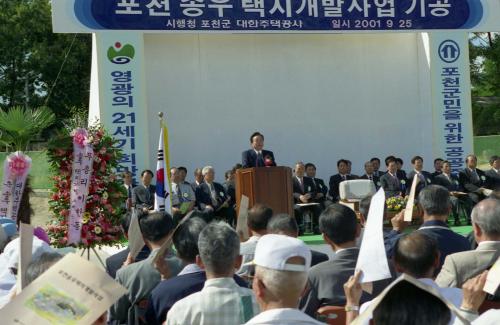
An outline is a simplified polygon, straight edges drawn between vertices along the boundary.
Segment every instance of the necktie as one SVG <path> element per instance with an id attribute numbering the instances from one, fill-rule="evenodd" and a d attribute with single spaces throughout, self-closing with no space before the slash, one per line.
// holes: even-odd
<path id="1" fill-rule="evenodd" d="M 213 206 L 216 206 L 217 204 L 217 198 L 216 193 L 214 187 L 214 185 L 212 184 L 208 185 L 210 186 L 211 196 Z"/>
<path id="2" fill-rule="evenodd" d="M 261 151 L 259 151 L 257 155 L 257 167 L 260 167 L 264 166 L 264 162 L 263 157 Z"/>
<path id="3" fill-rule="evenodd" d="M 342 175 L 343 182 L 344 181 L 348 178 L 347 177 L 346 175 Z"/>
<path id="4" fill-rule="evenodd" d="M 473 177 L 473 181 L 475 182 L 479 182 L 479 177 L 476 170 L 474 169 L 472 172 Z"/>
<path id="5" fill-rule="evenodd" d="M 128 189 L 128 198 L 132 198 L 131 184 L 130 186 L 129 184 Z"/>
<path id="6" fill-rule="evenodd" d="M 178 184 L 176 184 L 177 190 L 176 192 L 178 197 L 179 202 L 181 202 L 183 198 L 182 197 L 182 193 L 180 187 L 180 185 Z"/>
<path id="7" fill-rule="evenodd" d="M 300 186 L 302 192 L 304 192 L 303 178 L 302 180 L 302 178 L 298 178 Z"/>

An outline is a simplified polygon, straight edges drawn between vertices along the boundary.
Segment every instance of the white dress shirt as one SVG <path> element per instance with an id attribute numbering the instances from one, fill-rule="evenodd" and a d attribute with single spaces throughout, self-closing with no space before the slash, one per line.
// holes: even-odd
<path id="1" fill-rule="evenodd" d="M 255 252 L 256 246 L 261 236 L 252 236 L 246 241 L 240 244 L 240 254 L 242 257 L 242 264 L 240 268 L 236 273 L 240 276 L 249 276 L 254 267 L 250 265 L 245 265 L 245 264 L 253 261 Z"/>
<path id="2" fill-rule="evenodd" d="M 271 324 L 278 325 L 276 324 L 285 325 L 317 325 L 324 324 L 312 318 L 308 315 L 297 309 L 287 308 L 280 308 L 278 309 L 273 309 L 265 311 L 256 316 L 246 323 L 245 325 L 260 325 Z"/>

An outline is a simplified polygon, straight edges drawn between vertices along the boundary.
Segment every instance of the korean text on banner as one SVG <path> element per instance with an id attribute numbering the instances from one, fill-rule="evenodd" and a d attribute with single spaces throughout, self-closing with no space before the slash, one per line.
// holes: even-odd
<path id="1" fill-rule="evenodd" d="M 79 243 L 81 238 L 81 234 L 83 214 L 85 211 L 86 200 L 90 183 L 90 178 L 92 174 L 94 155 L 92 145 L 89 143 L 87 130 L 79 128 L 74 131 L 73 136 L 73 158 L 71 184 L 70 207 L 70 212 L 68 224 L 68 244 Z"/>
<path id="2" fill-rule="evenodd" d="M 17 216 L 19 209 L 22 196 L 28 175 L 31 168 L 32 161 L 31 158 L 25 155 L 22 152 L 18 151 L 7 157 L 4 163 L 4 174 L 0 198 L 0 217 L 5 217 L 17 221 Z"/>

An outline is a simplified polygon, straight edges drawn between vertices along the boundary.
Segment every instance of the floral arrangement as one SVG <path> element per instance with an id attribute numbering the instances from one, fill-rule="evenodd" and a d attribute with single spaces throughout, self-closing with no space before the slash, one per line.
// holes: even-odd
<path id="1" fill-rule="evenodd" d="M 407 200 L 408 202 L 408 197 L 395 196 L 387 199 L 386 200 L 386 205 L 388 210 L 397 212 L 401 211 L 406 208 Z"/>
<path id="2" fill-rule="evenodd" d="M 125 212 L 124 205 L 127 195 L 125 189 L 113 171 L 119 166 L 119 161 L 122 156 L 121 150 L 115 147 L 116 141 L 100 126 L 95 126 L 88 129 L 85 135 L 77 130 L 72 132 L 59 135 L 48 144 L 48 154 L 49 162 L 54 173 L 53 179 L 54 183 L 51 197 L 49 201 L 50 209 L 53 215 L 46 228 L 51 240 L 51 245 L 58 247 L 66 247 L 68 243 L 68 218 L 70 214 L 70 197 L 73 156 L 73 141 L 92 145 L 94 151 L 93 168 L 82 220 L 81 237 L 78 247 L 87 248 L 98 246 L 111 246 L 123 241 L 123 235 L 120 225 L 120 220 Z"/>

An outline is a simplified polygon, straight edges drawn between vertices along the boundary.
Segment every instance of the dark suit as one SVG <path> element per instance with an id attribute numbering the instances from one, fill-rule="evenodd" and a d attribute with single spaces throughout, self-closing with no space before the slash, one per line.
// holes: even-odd
<path id="1" fill-rule="evenodd" d="M 206 278 L 205 272 L 197 272 L 180 275 L 160 282 L 152 292 L 149 301 L 145 317 L 148 325 L 163 324 L 169 311 L 176 302 L 192 294 L 200 291 L 203 289 Z M 234 279 L 240 287 L 249 287 L 246 282 L 236 275 L 234 275 Z"/>
<path id="2" fill-rule="evenodd" d="M 436 275 L 440 270 L 442 265 L 446 257 L 447 256 L 454 253 L 470 250 L 470 243 L 467 238 L 452 231 L 444 222 L 435 220 L 431 220 L 423 223 L 418 230 L 435 239 L 438 244 L 438 248 L 440 252 L 440 263 L 439 267 L 436 271 Z"/>
<path id="3" fill-rule="evenodd" d="M 381 187 L 383 188 L 386 194 L 386 198 L 397 196 L 401 194 L 402 190 L 400 180 L 396 177 L 391 176 L 388 172 L 381 177 L 380 178 Z"/>
<path id="4" fill-rule="evenodd" d="M 406 180 L 408 179 L 407 175 L 405 171 L 401 169 L 402 170 L 397 170 L 396 174 L 397 174 L 398 179 L 403 180 L 407 181 Z"/>
<path id="5" fill-rule="evenodd" d="M 450 198 L 452 206 L 452 214 L 456 223 L 459 223 L 459 218 L 460 208 L 465 209 L 466 215 L 468 220 L 470 220 L 470 214 L 472 209 L 473 203 L 469 197 L 465 195 L 454 197 L 456 196 L 450 195 Z M 442 186 L 447 188 L 451 192 L 464 192 L 464 190 L 460 184 L 459 179 L 455 176 L 451 174 L 449 178 L 444 174 L 442 173 L 437 175 L 434 179 L 434 183 Z"/>
<path id="6" fill-rule="evenodd" d="M 472 201 L 476 204 L 480 201 L 486 197 L 481 193 L 477 192 L 479 188 L 488 186 L 488 180 L 484 172 L 480 169 L 476 169 L 477 179 L 473 176 L 473 172 L 468 168 L 463 169 L 465 170 L 460 171 L 459 176 L 459 180 L 460 184 L 465 190 L 468 194 Z"/>
<path id="7" fill-rule="evenodd" d="M 423 233 L 436 240 L 440 254 L 440 265 L 436 270 L 436 274 L 439 272 L 444 261 L 447 256 L 454 253 L 470 250 L 471 248 L 471 244 L 467 238 L 452 231 L 445 222 L 434 220 L 430 220 L 425 222 L 424 222 L 418 230 L 423 232 Z M 389 239 L 386 248 L 391 247 L 388 251 L 388 258 L 392 258 L 395 246 L 402 234 L 400 234 Z"/>
<path id="8" fill-rule="evenodd" d="M 380 178 L 372 174 L 371 179 L 375 186 L 377 190 L 380 188 Z M 360 179 L 365 179 L 365 180 L 369 179 L 368 175 L 365 174 L 361 176 Z"/>
<path id="9" fill-rule="evenodd" d="M 496 191 L 500 191 L 500 171 L 498 172 L 496 172 L 493 168 L 491 169 L 486 171 L 485 174 L 488 177 L 491 189 Z"/>
<path id="10" fill-rule="evenodd" d="M 311 250 L 311 267 L 312 267 L 320 263 L 328 261 L 329 259 L 328 255 L 314 250 Z"/>
<path id="11" fill-rule="evenodd" d="M 353 175 L 346 175 L 346 179 L 342 179 L 344 178 L 339 174 L 334 174 L 336 175 L 331 176 L 329 182 L 329 189 L 330 187 L 329 193 L 331 197 L 332 197 L 334 202 L 336 202 L 340 199 L 339 194 L 339 185 L 342 181 L 347 180 L 353 180 L 357 179 L 357 176 Z"/>
<path id="12" fill-rule="evenodd" d="M 226 181 L 223 185 L 225 191 L 230 198 L 231 196 L 231 199 L 229 203 L 229 205 L 234 207 L 236 204 L 236 195 L 235 182 L 233 181 Z"/>
<path id="13" fill-rule="evenodd" d="M 312 317 L 314 317 L 318 308 L 325 305 L 344 306 L 346 302 L 343 286 L 354 273 L 359 252 L 359 248 L 354 247 L 342 251 L 338 253 L 330 260 L 319 264 L 310 269 L 308 276 L 308 281 L 307 292 L 301 299 L 299 306 L 301 310 Z M 376 296 L 390 283 L 391 279 L 374 282 L 373 295 L 369 295 L 363 291 L 360 303 L 365 302 Z"/>
<path id="14" fill-rule="evenodd" d="M 442 172 L 434 171 L 436 172 L 434 172 L 431 174 L 433 178 L 434 178 L 442 174 Z"/>
<path id="15" fill-rule="evenodd" d="M 215 193 L 215 201 L 217 202 L 212 202 L 212 197 L 209 185 L 204 182 L 198 186 L 195 193 L 196 197 L 196 201 L 200 210 L 206 212 L 211 216 L 221 217 L 226 220 L 229 224 L 233 225 L 235 218 L 235 211 L 231 207 L 227 207 L 221 208 L 222 204 L 229 199 L 222 185 L 218 183 L 214 182 L 212 183 L 214 187 Z M 210 212 L 207 208 L 207 206 L 212 206 L 214 210 Z"/>
<path id="16" fill-rule="evenodd" d="M 259 160 L 257 153 L 254 149 L 250 149 L 245 151 L 242 154 L 242 162 L 243 168 L 260 167 L 265 167 L 265 163 L 264 161 L 266 157 L 270 158 L 272 162 L 272 166 L 276 166 L 276 163 L 273 152 L 268 150 L 262 150 L 262 156 Z"/>
<path id="17" fill-rule="evenodd" d="M 328 192 L 328 188 L 325 184 L 323 180 L 318 178 L 314 178 L 313 181 L 316 187 L 316 189 L 318 193 L 322 193 L 324 196 L 325 199 Z"/>
<path id="18" fill-rule="evenodd" d="M 191 183 L 190 185 L 193 190 L 193 192 L 197 193 L 196 192 L 196 190 L 199 185 L 195 182 Z"/>
<path id="19" fill-rule="evenodd" d="M 378 170 L 380 171 L 374 171 L 374 175 L 380 178 L 382 176 L 387 173 L 383 171 Z"/>
<path id="20" fill-rule="evenodd" d="M 309 199 L 308 202 L 301 202 L 299 196 L 306 194 L 311 194 L 311 198 L 315 197 L 317 192 L 316 186 L 312 178 L 304 176 L 302 179 L 303 181 L 303 186 L 295 175 L 292 180 L 293 184 L 293 195 L 295 204 L 300 203 L 310 203 L 315 201 L 313 199 Z M 318 221 L 321 210 L 319 205 L 314 206 L 302 207 L 295 205 L 294 208 L 295 216 L 300 228 L 303 229 L 303 216 L 304 212 L 309 211 L 311 212 L 313 220 L 313 224 L 317 229 L 318 225 Z"/>
<path id="21" fill-rule="evenodd" d="M 314 197 L 317 192 L 317 190 L 312 178 L 304 176 L 302 179 L 303 179 L 303 187 L 300 183 L 298 179 L 294 175 L 293 180 L 293 194 L 295 201 L 295 203 L 303 203 L 299 201 L 299 196 L 302 195 L 309 193 L 311 194 L 311 197 Z"/>
<path id="22" fill-rule="evenodd" d="M 421 176 L 418 183 L 417 184 L 415 194 L 415 199 L 417 199 L 420 192 L 420 191 L 428 185 L 432 184 L 432 176 L 429 172 L 425 171 L 421 171 L 420 174 Z M 413 170 L 408 173 L 408 177 L 406 183 L 406 194 L 409 195 L 414 176 L 416 172 L 417 171 Z"/>
<path id="23" fill-rule="evenodd" d="M 141 208 L 145 207 L 148 208 L 154 208 L 155 194 L 156 189 L 154 185 L 150 185 L 147 189 L 144 185 L 140 185 L 135 187 L 132 190 L 132 203 L 134 207 Z"/>

